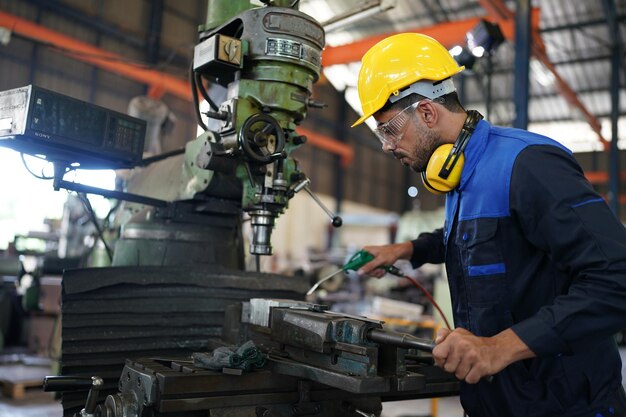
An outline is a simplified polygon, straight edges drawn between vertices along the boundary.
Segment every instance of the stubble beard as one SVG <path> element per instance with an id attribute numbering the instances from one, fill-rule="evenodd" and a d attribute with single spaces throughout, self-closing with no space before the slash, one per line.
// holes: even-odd
<path id="1" fill-rule="evenodd" d="M 418 134 L 421 139 L 421 146 L 416 146 L 413 151 L 413 155 L 414 161 L 411 165 L 411 169 L 419 173 L 426 171 L 428 163 L 435 150 L 439 147 L 441 138 L 438 134 L 418 124 L 417 127 Z"/>

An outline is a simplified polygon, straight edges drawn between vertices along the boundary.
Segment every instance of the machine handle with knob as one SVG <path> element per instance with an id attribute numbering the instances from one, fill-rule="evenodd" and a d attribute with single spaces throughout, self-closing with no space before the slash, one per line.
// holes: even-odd
<path id="1" fill-rule="evenodd" d="M 45 376 L 43 383 L 43 391 L 70 391 L 90 389 L 93 384 L 93 377 L 79 376 Z"/>
<path id="2" fill-rule="evenodd" d="M 90 417 L 95 415 L 99 392 L 103 387 L 104 383 L 103 379 L 97 376 L 88 377 L 80 376 L 45 376 L 43 383 L 43 391 L 71 391 L 89 389 L 89 391 L 84 409 L 81 410 L 80 415 L 83 417 Z"/>
<path id="3" fill-rule="evenodd" d="M 341 227 L 343 223 L 342 218 L 336 215 L 322 203 L 322 201 L 311 191 L 309 187 L 310 183 L 310 179 L 305 178 L 292 189 L 292 194 L 296 193 L 303 189 L 305 190 L 330 218 L 334 227 Z"/>

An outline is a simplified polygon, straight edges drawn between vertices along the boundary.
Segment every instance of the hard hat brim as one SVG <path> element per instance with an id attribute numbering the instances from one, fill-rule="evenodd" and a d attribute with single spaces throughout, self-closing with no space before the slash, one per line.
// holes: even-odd
<path id="1" fill-rule="evenodd" d="M 366 114 L 361 117 L 355 122 L 350 126 L 353 127 L 354 127 L 361 124 L 372 115 L 370 114 Z"/>

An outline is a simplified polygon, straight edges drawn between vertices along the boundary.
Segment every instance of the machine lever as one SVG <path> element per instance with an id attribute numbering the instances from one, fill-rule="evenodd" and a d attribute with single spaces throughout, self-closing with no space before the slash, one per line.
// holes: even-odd
<path id="1" fill-rule="evenodd" d="M 373 329 L 368 332 L 367 337 L 370 340 L 377 343 L 393 345 L 402 348 L 408 349 L 412 348 L 428 352 L 432 352 L 436 344 L 433 340 L 420 338 L 404 333 L 399 333 L 378 329 Z M 490 383 L 493 381 L 493 375 L 488 375 L 482 378 Z"/>
<path id="2" fill-rule="evenodd" d="M 367 337 L 371 341 L 383 344 L 386 344 L 408 349 L 417 349 L 422 351 L 431 352 L 436 345 L 434 341 L 429 339 L 420 338 L 407 334 L 378 329 L 373 329 L 368 332 Z"/>
<path id="3" fill-rule="evenodd" d="M 43 391 L 49 392 L 60 391 L 66 391 L 83 390 L 91 388 L 93 381 L 92 377 L 76 376 L 45 376 L 43 383 Z"/>
<path id="4" fill-rule="evenodd" d="M 294 194 L 298 192 L 303 189 L 310 195 L 313 199 L 331 219 L 333 227 L 341 227 L 343 223 L 342 218 L 336 215 L 326 207 L 316 195 L 311 191 L 309 187 L 310 183 L 310 179 L 306 178 L 296 186 L 293 190 Z"/>
<path id="5" fill-rule="evenodd" d="M 47 376 L 44 378 L 43 387 L 43 391 L 68 391 L 90 389 L 88 395 L 84 409 L 82 409 L 80 413 L 81 417 L 89 417 L 94 416 L 97 405 L 99 392 L 103 387 L 104 383 L 103 379 L 97 376 L 88 377 L 74 376 Z"/>

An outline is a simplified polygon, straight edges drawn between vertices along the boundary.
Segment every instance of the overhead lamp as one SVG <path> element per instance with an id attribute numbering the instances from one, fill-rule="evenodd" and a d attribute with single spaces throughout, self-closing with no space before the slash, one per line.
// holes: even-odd
<path id="1" fill-rule="evenodd" d="M 483 19 L 482 18 L 475 27 L 466 33 L 467 45 L 469 49 L 475 56 L 480 57 L 485 54 L 490 54 L 496 50 L 497 48 L 505 39 L 498 24 L 489 22 Z"/>
<path id="2" fill-rule="evenodd" d="M 476 61 L 476 55 L 472 53 L 465 47 L 457 45 L 449 50 L 449 52 L 455 60 L 459 66 L 464 66 L 468 70 L 472 69 Z"/>
<path id="3" fill-rule="evenodd" d="M 483 55 L 484 57 L 485 49 L 485 48 L 481 46 L 477 46 L 473 48 L 472 47 L 471 54 L 474 56 L 478 58 L 481 58 Z"/>
<path id="4" fill-rule="evenodd" d="M 450 49 L 449 52 L 453 57 L 460 55 L 463 49 L 463 47 L 459 45 L 456 45 Z"/>

